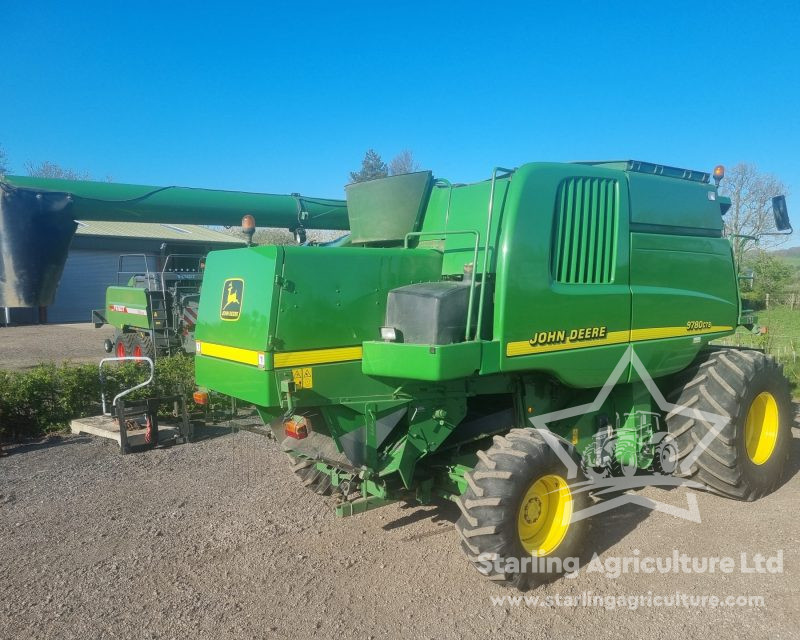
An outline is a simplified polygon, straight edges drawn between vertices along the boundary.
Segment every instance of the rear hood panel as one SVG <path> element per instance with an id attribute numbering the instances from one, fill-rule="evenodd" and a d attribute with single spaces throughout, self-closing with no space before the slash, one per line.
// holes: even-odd
<path id="1" fill-rule="evenodd" d="M 267 348 L 267 341 L 274 328 L 274 306 L 277 301 L 279 289 L 276 284 L 276 276 L 282 268 L 283 248 L 274 246 L 210 252 L 208 256 L 202 286 L 196 336 L 197 341 L 263 353 Z"/>

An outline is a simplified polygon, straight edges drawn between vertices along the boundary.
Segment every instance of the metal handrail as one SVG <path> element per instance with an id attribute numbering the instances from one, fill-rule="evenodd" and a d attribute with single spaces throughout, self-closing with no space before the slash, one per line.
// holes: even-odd
<path id="1" fill-rule="evenodd" d="M 504 178 L 512 174 L 515 170 L 498 167 L 494 167 L 492 174 L 488 210 L 482 274 L 482 279 L 483 285 L 481 288 L 478 307 L 478 315 L 476 333 L 476 338 L 480 338 L 482 334 L 483 314 L 484 302 L 486 294 L 487 284 L 487 277 L 489 258 L 489 252 L 491 241 L 491 227 L 493 219 L 494 197 L 496 181 L 501 172 Z"/>
<path id="2" fill-rule="evenodd" d="M 108 362 L 133 361 L 141 362 L 143 361 L 147 362 L 150 368 L 150 376 L 146 381 L 119 393 L 112 400 L 111 406 L 114 407 L 119 399 L 126 396 L 134 391 L 149 385 L 154 380 L 154 363 L 152 359 L 145 356 L 140 357 L 128 356 L 123 357 L 115 357 L 103 358 L 99 364 L 99 372 L 101 388 L 101 402 L 103 415 L 111 416 L 111 412 L 106 410 L 106 404 L 105 391 L 103 387 L 104 378 L 103 375 L 103 365 Z"/>
<path id="3" fill-rule="evenodd" d="M 178 258 L 197 258 L 197 270 L 187 273 L 194 273 L 201 274 L 200 266 L 201 262 L 205 256 L 201 254 L 168 254 L 165 259 L 163 266 L 160 272 L 161 288 L 166 304 L 166 294 L 165 273 L 168 273 L 167 268 L 171 259 Z M 170 273 L 176 273 L 175 271 Z"/>
<path id="4" fill-rule="evenodd" d="M 148 258 L 153 258 L 157 261 L 159 256 L 152 254 L 143 254 L 121 254 L 118 258 L 117 281 L 117 285 L 120 285 L 120 275 L 134 275 L 141 274 L 145 276 L 149 282 L 151 277 L 150 266 Z M 144 259 L 145 272 L 142 274 L 141 270 L 134 270 L 124 271 L 121 269 L 124 258 L 132 258 L 135 257 L 140 257 Z M 151 273 L 154 277 L 155 272 Z"/>
<path id="5" fill-rule="evenodd" d="M 448 179 L 439 178 L 434 182 L 434 186 L 441 188 L 448 188 L 448 199 L 446 212 L 445 219 L 445 229 L 447 229 L 451 207 L 452 193 L 452 184 Z"/>
<path id="6" fill-rule="evenodd" d="M 476 230 L 457 230 L 455 231 L 432 231 L 410 232 L 405 235 L 404 242 L 404 248 L 408 248 L 408 241 L 410 237 L 420 237 L 426 235 L 431 235 L 444 238 L 448 235 L 463 235 L 468 234 L 470 235 L 475 234 L 475 242 L 473 250 L 473 273 L 470 285 L 465 335 L 465 341 L 469 341 L 474 302 L 474 295 L 476 284 L 475 273 L 475 269 L 480 241 L 480 233 Z"/>

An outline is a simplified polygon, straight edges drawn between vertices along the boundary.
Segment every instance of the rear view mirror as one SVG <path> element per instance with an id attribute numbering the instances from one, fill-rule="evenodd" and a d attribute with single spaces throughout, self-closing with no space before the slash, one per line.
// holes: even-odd
<path id="1" fill-rule="evenodd" d="M 785 196 L 781 195 L 772 198 L 772 205 L 776 228 L 781 232 L 786 231 L 792 232 L 792 228 L 789 217 Z"/>

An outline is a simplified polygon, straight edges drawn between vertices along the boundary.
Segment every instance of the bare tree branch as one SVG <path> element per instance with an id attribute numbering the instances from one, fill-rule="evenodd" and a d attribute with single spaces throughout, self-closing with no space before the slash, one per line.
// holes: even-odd
<path id="1" fill-rule="evenodd" d="M 52 178 L 72 180 L 92 180 L 91 174 L 86 171 L 77 171 L 72 169 L 64 168 L 55 163 L 48 161 L 43 161 L 37 165 L 29 161 L 25 163 L 25 168 L 28 175 L 32 177 Z M 108 182 L 112 180 L 107 178 Z"/>
<path id="2" fill-rule="evenodd" d="M 6 174 L 9 170 L 7 163 L 7 156 L 4 150 L 0 144 L 0 176 Z"/>
<path id="3" fill-rule="evenodd" d="M 398 175 L 416 172 L 419 170 L 419 165 L 414 159 L 412 151 L 407 149 L 402 151 L 392 159 L 389 165 L 389 175 Z"/>
<path id="4" fill-rule="evenodd" d="M 786 185 L 774 175 L 760 172 L 754 164 L 741 163 L 728 170 L 720 188 L 721 193 L 731 198 L 731 207 L 725 217 L 725 234 L 737 236 L 731 239 L 737 264 L 757 247 L 764 249 L 780 245 L 788 239 L 786 236 L 762 236 L 762 234 L 776 231 L 773 218 L 771 197 L 786 193 Z M 740 236 L 755 236 L 756 240 L 745 238 Z"/>

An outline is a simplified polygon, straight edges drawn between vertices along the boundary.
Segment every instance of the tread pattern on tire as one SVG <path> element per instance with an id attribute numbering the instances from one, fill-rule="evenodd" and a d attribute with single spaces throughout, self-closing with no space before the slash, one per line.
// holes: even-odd
<path id="1" fill-rule="evenodd" d="M 790 430 L 787 422 L 792 420 L 791 399 L 788 382 L 783 374 L 782 367 L 775 359 L 761 352 L 731 348 L 716 348 L 703 352 L 688 369 L 671 380 L 676 389 L 667 395 L 668 400 L 678 405 L 729 417 L 729 421 L 697 458 L 687 472 L 679 472 L 684 460 L 715 426 L 707 421 L 672 411 L 666 415 L 667 428 L 677 447 L 678 453 L 678 475 L 700 482 L 715 492 L 734 499 L 749 501 L 754 500 L 774 490 L 781 480 L 782 471 L 789 454 L 785 434 L 781 433 L 769 468 L 756 469 L 748 459 L 743 441 L 745 420 L 754 391 L 769 389 L 775 396 L 779 406 L 781 432 Z"/>
<path id="2" fill-rule="evenodd" d="M 142 352 L 142 356 L 150 358 L 151 360 L 155 360 L 156 356 L 156 352 L 154 343 L 151 337 L 145 334 L 129 334 L 132 336 L 131 343 L 131 356 L 133 352 L 133 348 L 137 345 L 140 346 Z"/>
<path id="3" fill-rule="evenodd" d="M 478 462 L 474 470 L 466 474 L 467 489 L 456 502 L 462 513 L 455 526 L 460 538 L 460 544 L 465 555 L 480 573 L 490 580 L 521 589 L 527 588 L 531 576 L 523 574 L 499 572 L 493 567 L 487 571 L 483 561 L 508 558 L 511 550 L 516 549 L 516 553 L 525 553 L 516 539 L 516 521 L 519 504 L 513 498 L 520 489 L 518 483 L 520 478 L 527 478 L 535 468 L 536 464 L 551 457 L 557 461 L 556 455 L 534 430 L 526 428 L 513 429 L 504 436 L 495 436 L 491 448 L 478 452 Z M 585 535 L 589 520 L 579 522 L 580 536 Z M 589 497 L 583 494 L 576 501 L 582 505 Z M 513 522 L 513 528 L 509 522 L 509 517 Z"/>

